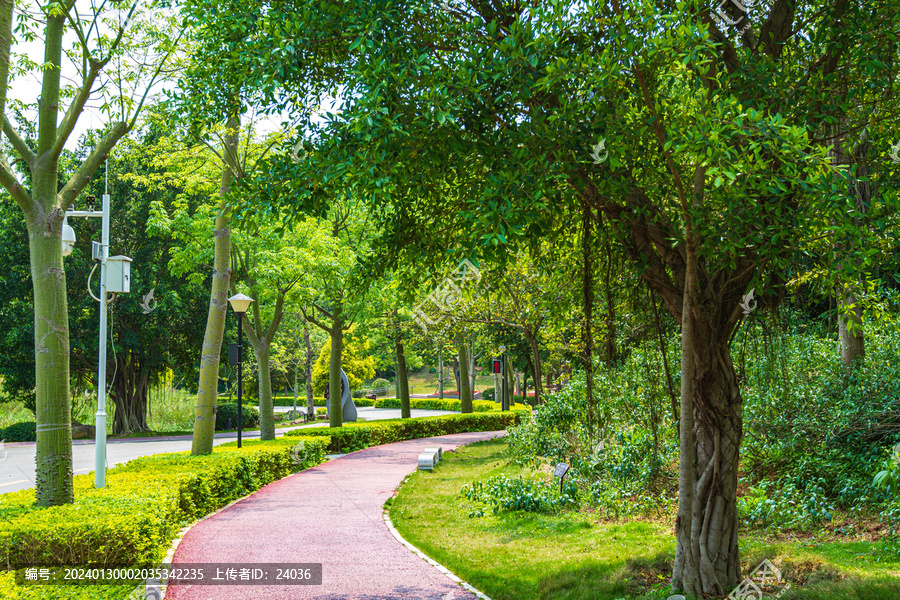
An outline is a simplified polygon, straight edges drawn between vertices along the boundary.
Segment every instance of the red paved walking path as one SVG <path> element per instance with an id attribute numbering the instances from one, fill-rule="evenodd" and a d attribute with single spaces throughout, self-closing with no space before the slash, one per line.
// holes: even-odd
<path id="1" fill-rule="evenodd" d="M 383 519 L 383 505 L 406 476 L 417 468 L 417 455 L 425 448 L 438 445 L 446 452 L 464 444 L 493 438 L 506 432 L 473 432 L 400 442 L 361 450 L 269 484 L 247 498 L 192 527 L 175 552 L 173 563 L 323 563 L 323 582 L 321 586 L 252 585 L 232 586 L 219 585 L 169 586 L 165 597 L 174 600 L 299 600 L 306 599 L 349 600 L 390 600 L 407 598 L 421 600 L 474 600 L 475 596 L 452 581 L 400 543 L 391 533 Z"/>

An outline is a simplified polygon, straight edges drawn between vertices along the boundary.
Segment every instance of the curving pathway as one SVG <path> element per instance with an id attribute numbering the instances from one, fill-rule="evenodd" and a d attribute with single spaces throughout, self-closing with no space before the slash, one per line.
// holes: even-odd
<path id="1" fill-rule="evenodd" d="M 390 600 L 406 598 L 420 600 L 475 600 L 475 595 L 454 583 L 445 575 L 413 553 L 393 536 L 383 518 L 383 505 L 408 474 L 416 470 L 418 453 L 426 447 L 438 445 L 446 452 L 464 444 L 504 435 L 504 431 L 455 434 L 377 446 L 346 455 L 268 485 L 248 497 L 193 526 L 178 547 L 172 562 L 177 564 L 202 563 L 314 563 L 323 564 L 323 584 L 316 586 L 283 586 L 170 585 L 165 597 L 174 600 L 301 600 L 305 599 L 340 600 Z"/>

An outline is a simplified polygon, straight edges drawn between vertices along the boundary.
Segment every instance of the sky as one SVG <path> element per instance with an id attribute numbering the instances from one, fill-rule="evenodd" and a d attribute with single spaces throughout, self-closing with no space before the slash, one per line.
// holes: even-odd
<path id="1" fill-rule="evenodd" d="M 104 100 L 98 91 L 100 80 L 94 86 L 94 91 L 65 146 L 69 150 L 76 149 L 80 138 L 87 130 L 104 128 L 112 117 L 100 110 Z M 16 100 L 33 105 L 40 95 L 42 72 L 39 68 L 31 68 L 11 79 L 8 96 L 10 100 Z M 38 28 L 33 31 L 37 38 L 32 41 L 27 41 L 21 33 L 14 30 L 12 51 L 14 60 L 25 57 L 35 65 L 42 63 L 44 51 L 43 40 L 43 30 Z M 76 68 L 64 56 L 62 70 L 62 85 L 81 85 Z M 285 120 L 281 115 L 256 123 L 257 133 L 264 134 L 282 129 L 281 123 Z M 151 104 L 154 96 L 159 97 L 164 90 L 172 90 L 176 86 L 171 82 L 155 83 L 151 89 L 150 100 L 144 105 Z M 79 13 L 83 15 L 92 14 L 92 0 L 77 0 L 76 7 Z M 76 34 L 69 28 L 64 39 L 63 48 L 72 48 L 77 40 Z M 25 115 L 36 124 L 37 120 L 36 108 L 31 108 Z M 68 100 L 64 100 L 64 105 L 57 115 L 59 124 L 68 105 Z M 115 74 L 116 64 L 109 63 L 105 70 L 108 75 Z M 93 35 L 88 47 L 97 47 L 96 39 Z M 111 11 L 109 16 L 119 19 L 118 11 Z M 140 96 L 144 88 L 139 86 L 136 96 Z M 37 4 L 32 2 L 29 9 L 36 10 Z M 110 34 L 113 30 L 100 28 L 104 33 Z M 127 9 L 120 12 L 124 17 L 127 13 Z M 121 2 L 119 6 L 126 6 L 126 2 Z"/>

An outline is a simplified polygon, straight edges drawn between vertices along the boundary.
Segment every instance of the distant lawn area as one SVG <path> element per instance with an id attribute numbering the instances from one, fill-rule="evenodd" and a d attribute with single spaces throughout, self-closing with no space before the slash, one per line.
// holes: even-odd
<path id="1" fill-rule="evenodd" d="M 438 373 L 432 373 L 424 372 L 410 374 L 409 379 L 410 394 L 436 394 L 438 386 Z M 480 374 L 476 376 L 476 391 L 482 391 L 487 388 L 494 387 L 493 376 L 489 374 L 485 375 Z M 451 391 L 456 389 L 456 383 L 452 368 L 445 368 L 445 382 L 444 387 L 445 391 Z M 389 390 L 389 395 L 393 395 L 393 390 Z"/>
<path id="2" fill-rule="evenodd" d="M 475 506 L 459 493 L 463 485 L 499 474 L 513 476 L 528 473 L 525 468 L 510 464 L 505 455 L 506 443 L 501 439 L 464 446 L 446 455 L 434 472 L 417 472 L 409 477 L 389 504 L 390 516 L 398 530 L 411 543 L 494 600 L 665 600 L 670 595 L 669 580 L 675 545 L 672 523 L 636 520 L 606 523 L 593 514 L 571 510 L 558 514 L 503 512 L 470 518 Z M 743 533 L 740 544 L 745 576 L 765 558 L 780 565 L 792 587 L 780 596 L 783 600 L 895 600 L 900 598 L 900 561 L 877 562 L 874 553 L 876 542 L 819 540 L 814 536 L 801 540 L 769 541 L 760 534 Z M 766 593 L 765 600 L 776 597 Z"/>

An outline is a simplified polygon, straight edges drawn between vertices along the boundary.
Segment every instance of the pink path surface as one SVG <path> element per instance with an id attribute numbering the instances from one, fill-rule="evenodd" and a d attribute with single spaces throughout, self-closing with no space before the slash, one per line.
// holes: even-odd
<path id="1" fill-rule="evenodd" d="M 333 460 L 265 486 L 246 499 L 195 525 L 187 534 L 175 552 L 173 563 L 257 563 L 323 563 L 323 584 L 318 586 L 294 585 L 241 585 L 169 586 L 165 597 L 172 600 L 300 600 L 304 599 L 355 600 L 415 599 L 420 600 L 472 600 L 477 598 L 409 550 L 392 535 L 382 517 L 383 505 L 407 474 L 416 470 L 418 453 L 429 446 L 441 446 L 444 452 L 465 444 L 506 434 L 501 431 L 465 433 L 401 442 L 365 449 Z"/>

